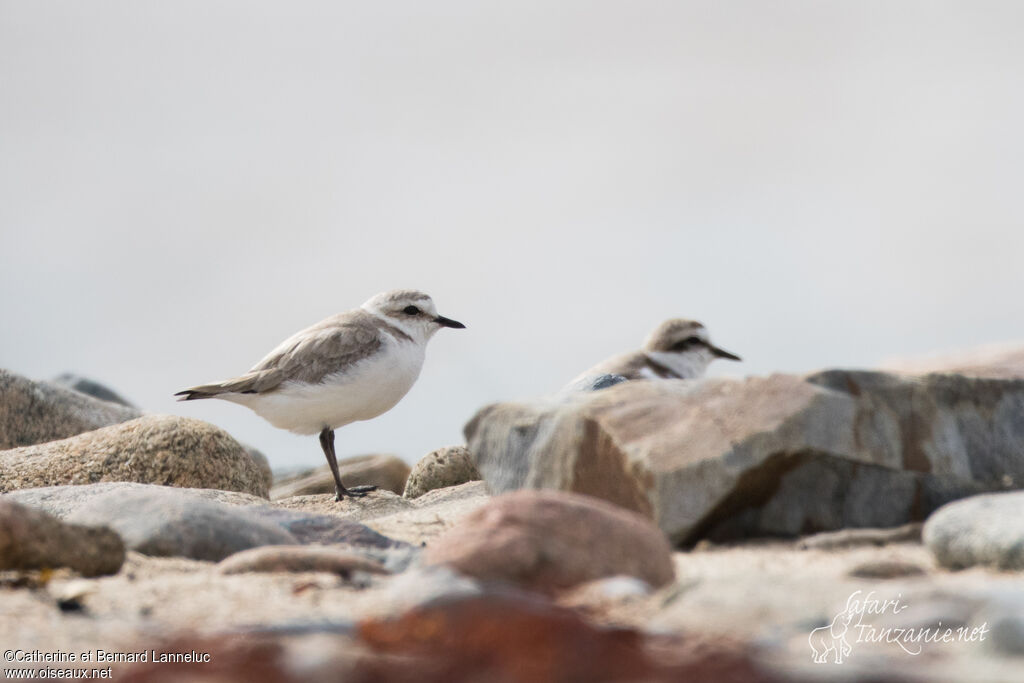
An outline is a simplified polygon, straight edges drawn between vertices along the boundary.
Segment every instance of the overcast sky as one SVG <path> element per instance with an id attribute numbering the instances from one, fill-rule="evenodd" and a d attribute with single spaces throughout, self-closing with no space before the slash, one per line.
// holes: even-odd
<path id="1" fill-rule="evenodd" d="M 1024 3 L 963 1 L 649 2 L 337 2 L 0 0 L 0 366 L 40 380 L 70 370 L 102 381 L 146 409 L 207 419 L 265 452 L 275 467 L 321 464 L 317 439 L 281 433 L 241 406 L 216 402 L 174 403 L 171 394 L 185 387 L 242 373 L 290 333 L 393 287 L 416 287 L 431 293 L 442 313 L 467 323 L 467 330 L 443 330 L 432 340 L 421 379 L 398 408 L 373 421 L 338 431 L 339 455 L 392 451 L 413 462 L 432 448 L 461 441 L 461 427 L 483 403 L 548 393 L 607 355 L 637 347 L 655 324 L 674 315 L 702 319 L 718 344 L 745 357 L 743 364 L 717 363 L 717 372 L 751 374 L 879 364 L 883 359 L 1024 338 L 1024 191 Z"/>

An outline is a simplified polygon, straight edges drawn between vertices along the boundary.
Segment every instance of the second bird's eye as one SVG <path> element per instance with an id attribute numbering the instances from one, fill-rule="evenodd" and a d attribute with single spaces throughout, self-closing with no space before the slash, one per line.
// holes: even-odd
<path id="1" fill-rule="evenodd" d="M 420 313 L 420 309 L 415 306 L 411 305 L 404 308 L 403 312 L 408 315 L 417 315 Z"/>
<path id="2" fill-rule="evenodd" d="M 692 347 L 703 343 L 703 340 L 695 336 L 691 336 L 672 345 L 672 350 L 677 351 L 682 351 Z"/>

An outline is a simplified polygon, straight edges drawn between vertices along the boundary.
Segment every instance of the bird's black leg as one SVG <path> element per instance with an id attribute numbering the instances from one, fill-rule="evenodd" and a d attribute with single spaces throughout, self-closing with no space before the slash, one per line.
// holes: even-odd
<path id="1" fill-rule="evenodd" d="M 374 490 L 378 487 L 370 485 L 357 486 L 349 489 L 342 484 L 337 462 L 334 444 L 334 430 L 325 427 L 319 435 L 320 442 L 334 479 L 336 487 L 336 501 L 341 501 L 346 495 L 350 497 L 360 497 L 365 496 L 368 491 Z"/>

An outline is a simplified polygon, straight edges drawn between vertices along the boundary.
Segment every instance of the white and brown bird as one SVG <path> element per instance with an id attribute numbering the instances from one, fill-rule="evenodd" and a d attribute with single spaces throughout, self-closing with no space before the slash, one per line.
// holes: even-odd
<path id="1" fill-rule="evenodd" d="M 177 393 L 181 400 L 219 398 L 246 406 L 275 426 L 299 434 L 319 434 L 320 443 L 334 478 L 337 501 L 346 496 L 361 496 L 377 487 L 365 486 L 347 488 L 341 483 L 334 444 L 334 430 L 352 422 L 372 419 L 393 408 L 415 383 L 423 364 L 427 342 L 441 327 L 464 328 L 463 324 L 438 314 L 431 297 L 416 290 L 395 290 L 375 295 L 359 308 L 332 316 L 291 336 L 247 372 L 236 378 L 193 387 Z"/>
<path id="2" fill-rule="evenodd" d="M 739 361 L 740 357 L 712 344 L 706 329 L 700 322 L 679 318 L 667 320 L 660 325 L 648 336 L 641 350 L 616 356 L 599 363 L 576 378 L 573 383 L 604 375 L 618 375 L 628 380 L 643 379 L 689 379 L 703 376 L 709 364 L 717 358 L 721 358 Z"/>

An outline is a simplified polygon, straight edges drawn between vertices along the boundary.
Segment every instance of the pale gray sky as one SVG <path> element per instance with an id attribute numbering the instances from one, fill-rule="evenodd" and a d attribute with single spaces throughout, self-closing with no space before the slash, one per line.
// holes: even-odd
<path id="1" fill-rule="evenodd" d="M 442 313 L 469 325 L 434 337 L 420 381 L 400 405 L 380 419 L 339 430 L 339 453 L 394 452 L 411 461 L 435 447 L 461 441 L 461 426 L 482 403 L 550 392 L 606 355 L 633 348 L 666 316 L 703 319 L 719 344 L 744 356 L 743 364 L 718 363 L 718 372 L 759 374 L 831 366 L 872 366 L 883 359 L 1024 337 L 1024 208 L 1024 2 L 678 2 L 296 2 L 0 0 L 0 365 L 38 379 L 70 370 L 101 380 L 147 409 L 207 419 L 265 451 L 276 467 L 322 462 L 317 440 L 279 432 L 239 405 L 173 402 L 174 390 L 241 373 L 290 333 L 388 288 L 417 287 L 432 293 Z"/>

